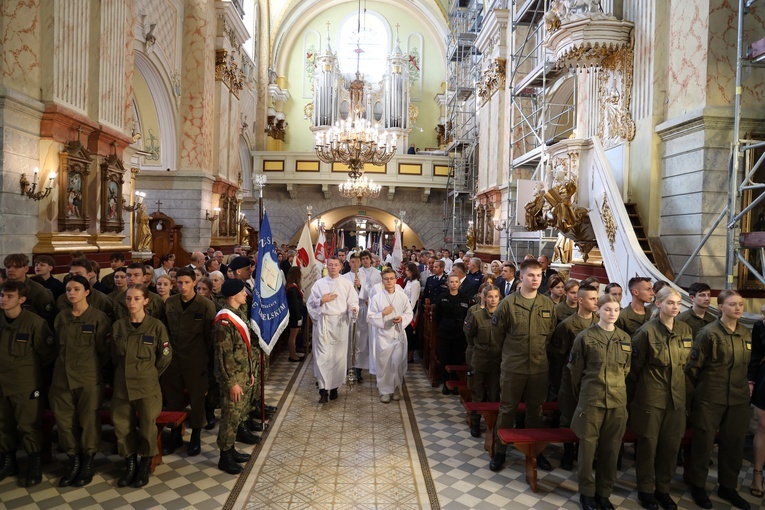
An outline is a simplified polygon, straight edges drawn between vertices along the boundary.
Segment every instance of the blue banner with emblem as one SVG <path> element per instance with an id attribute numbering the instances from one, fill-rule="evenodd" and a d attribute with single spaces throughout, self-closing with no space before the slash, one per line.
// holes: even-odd
<path id="1" fill-rule="evenodd" d="M 260 227 L 258 245 L 258 256 L 252 300 L 250 326 L 258 338 L 260 347 L 266 354 L 270 354 L 280 335 L 288 325 L 289 317 L 289 310 L 286 296 L 283 273 L 279 267 L 276 249 L 272 236 L 270 225 L 265 211 Z"/>

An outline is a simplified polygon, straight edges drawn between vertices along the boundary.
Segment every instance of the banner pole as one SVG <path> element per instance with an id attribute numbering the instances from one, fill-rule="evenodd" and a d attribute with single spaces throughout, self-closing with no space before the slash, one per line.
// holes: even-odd
<path id="1" fill-rule="evenodd" d="M 265 384 L 265 355 L 262 347 L 260 350 L 260 391 L 261 413 L 261 423 L 265 432 L 267 427 L 266 422 Z M 259 242 L 261 233 L 264 214 L 263 199 L 263 190 L 265 183 L 264 181 L 259 187 Z M 257 261 L 262 264 L 262 260 Z"/>

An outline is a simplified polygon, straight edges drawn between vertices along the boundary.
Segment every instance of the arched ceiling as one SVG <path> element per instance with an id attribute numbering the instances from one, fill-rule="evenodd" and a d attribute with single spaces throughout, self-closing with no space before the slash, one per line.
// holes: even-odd
<path id="1" fill-rule="evenodd" d="M 280 65 L 285 57 L 286 50 L 291 44 L 290 38 L 301 31 L 301 27 L 323 12 L 339 4 L 349 3 L 358 4 L 355 0 L 268 0 L 268 13 L 270 32 L 270 66 L 274 69 L 280 69 Z M 393 5 L 402 10 L 402 16 L 412 15 L 421 20 L 424 30 L 429 31 L 434 40 L 439 41 L 441 45 L 445 45 L 445 39 L 448 32 L 446 9 L 446 0 L 376 0 Z"/>

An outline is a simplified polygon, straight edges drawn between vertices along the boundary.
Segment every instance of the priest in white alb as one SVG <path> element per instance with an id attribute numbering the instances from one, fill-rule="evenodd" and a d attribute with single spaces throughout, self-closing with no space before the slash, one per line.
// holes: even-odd
<path id="1" fill-rule="evenodd" d="M 339 387 L 346 379 L 349 330 L 350 321 L 357 315 L 359 307 L 358 295 L 351 282 L 340 276 L 342 265 L 338 258 L 332 256 L 327 263 L 328 276 L 317 281 L 313 286 L 307 302 L 307 310 L 314 324 L 313 337 L 314 371 L 318 380 L 320 396 L 319 403 L 326 403 L 337 398 Z"/>
<path id="2" fill-rule="evenodd" d="M 405 328 L 411 321 L 413 317 L 412 307 L 407 296 L 400 287 L 396 285 L 397 275 L 391 268 L 385 268 L 382 272 L 382 291 L 375 293 L 370 302 L 367 317 L 373 347 L 378 389 L 381 395 L 381 402 L 388 403 L 392 400 L 400 400 L 401 388 L 407 368 L 407 339 Z"/>

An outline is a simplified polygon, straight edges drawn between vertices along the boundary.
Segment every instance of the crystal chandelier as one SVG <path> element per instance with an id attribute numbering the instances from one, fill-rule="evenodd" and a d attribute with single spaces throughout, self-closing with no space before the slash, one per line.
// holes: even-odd
<path id="1" fill-rule="evenodd" d="M 358 204 L 361 205 L 363 199 L 374 198 L 378 197 L 382 187 L 365 177 L 353 177 L 348 179 L 345 183 L 339 185 L 339 189 L 342 196 L 347 198 L 356 199 Z"/>

